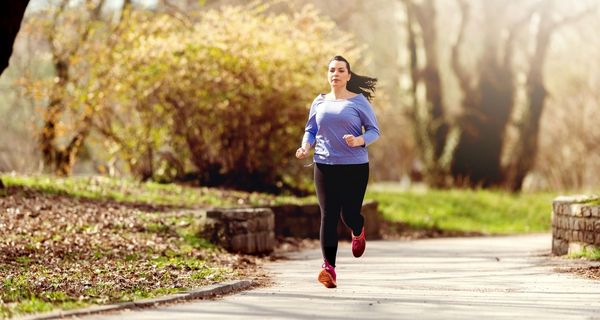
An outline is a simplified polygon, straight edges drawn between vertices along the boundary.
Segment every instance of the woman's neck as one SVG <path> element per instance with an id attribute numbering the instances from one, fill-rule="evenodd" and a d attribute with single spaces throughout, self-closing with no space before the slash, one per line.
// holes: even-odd
<path id="1" fill-rule="evenodd" d="M 331 88 L 331 90 L 329 94 L 332 98 L 337 99 L 344 99 L 348 98 L 351 94 L 346 88 Z"/>

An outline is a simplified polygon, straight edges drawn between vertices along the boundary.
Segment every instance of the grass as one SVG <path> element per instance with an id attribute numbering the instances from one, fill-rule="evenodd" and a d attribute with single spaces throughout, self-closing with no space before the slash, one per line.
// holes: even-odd
<path id="1" fill-rule="evenodd" d="M 63 178 L 42 175 L 34 176 L 0 175 L 0 177 L 6 186 L 24 186 L 50 194 L 64 195 L 81 198 L 100 200 L 113 200 L 126 203 L 140 203 L 180 207 L 227 207 L 245 205 L 262 205 L 273 204 L 277 202 L 274 196 L 258 193 L 252 193 L 212 188 L 196 188 L 173 184 L 163 184 L 152 182 L 140 182 L 128 179 L 119 179 L 100 176 L 78 176 Z"/>
<path id="2" fill-rule="evenodd" d="M 369 188 L 366 198 L 378 201 L 385 220 L 403 222 L 414 228 L 432 228 L 457 231 L 472 231 L 503 234 L 529 232 L 544 232 L 550 230 L 551 203 L 557 194 L 549 193 L 534 193 L 512 194 L 502 191 L 478 190 L 400 190 L 393 187 L 374 185 Z M 206 188 L 195 188 L 171 184 L 162 184 L 104 177 L 81 177 L 59 178 L 47 176 L 19 176 L 5 175 L 0 177 L 6 185 L 21 185 L 45 192 L 92 199 L 109 199 L 121 202 L 176 206 L 181 207 L 202 207 L 211 206 L 230 207 L 248 205 L 260 206 L 286 203 L 303 204 L 316 202 L 316 196 L 301 198 L 287 196 L 276 197 L 271 195 Z M 160 232 L 169 228 L 164 225 L 149 223 L 148 227 L 151 231 Z M 588 203 L 600 205 L 600 198 Z"/>
<path id="3" fill-rule="evenodd" d="M 457 231 L 472 231 L 503 234 L 527 232 L 542 232 L 550 230 L 551 203 L 557 194 L 549 193 L 534 193 L 512 194 L 502 191 L 478 190 L 400 190 L 393 187 L 370 186 L 366 198 L 378 201 L 385 220 L 403 222 L 415 228 L 433 228 Z M 47 176 L 21 176 L 5 175 L 0 177 L 7 186 L 18 185 L 50 193 L 93 199 L 106 199 L 130 203 L 142 203 L 183 207 L 197 207 L 218 206 L 223 207 L 272 205 L 286 203 L 301 204 L 317 202 L 315 196 L 300 198 L 286 196 L 276 197 L 272 195 L 206 188 L 195 188 L 171 184 L 161 184 L 150 182 L 141 183 L 132 180 L 103 177 L 81 177 L 59 178 Z M 159 232 L 167 230 L 168 226 L 154 223 L 146 225 L 150 231 Z M 594 199 L 589 204 L 600 204 L 600 199 Z"/>
<path id="4" fill-rule="evenodd" d="M 236 276 L 236 271 L 217 263 L 199 259 L 194 253 L 192 248 L 209 248 L 203 252 L 220 252 L 218 248 L 202 239 L 189 235 L 184 238 L 174 242 L 171 250 L 164 252 L 153 252 L 133 253 L 122 258 L 108 257 L 109 263 L 97 263 L 104 258 L 93 258 L 79 261 L 92 267 L 79 270 L 80 264 L 69 259 L 55 265 L 47 265 L 38 263 L 31 265 L 28 258 L 16 259 L 17 266 L 11 266 L 9 272 L 10 276 L 4 277 L 0 283 L 0 319 L 19 315 L 52 311 L 56 309 L 66 310 L 85 307 L 90 305 L 130 301 L 185 291 L 196 286 L 223 281 Z M 129 288 L 114 288 L 114 277 L 110 274 L 118 274 L 117 278 L 137 278 L 130 281 L 135 285 Z M 80 294 L 73 294 L 74 287 L 66 288 L 71 294 L 60 291 L 64 283 L 77 284 L 89 287 Z M 42 291 L 35 285 L 39 282 L 44 283 Z M 156 284 L 148 281 L 161 283 Z"/>
<path id="5" fill-rule="evenodd" d="M 599 261 L 600 261 L 600 247 L 584 247 L 579 251 L 575 253 L 569 254 L 570 259 L 571 258 L 583 258 L 588 260 Z"/>
<path id="6" fill-rule="evenodd" d="M 428 229 L 432 228 L 456 231 L 472 231 L 493 234 L 504 234 L 534 232 L 548 232 L 551 227 L 551 202 L 556 195 L 551 193 L 512 194 L 502 191 L 476 190 L 418 190 L 407 191 L 372 188 L 376 191 L 368 191 L 366 198 L 378 201 L 380 210 L 388 221 L 404 222 L 412 227 L 420 229 Z"/>
<path id="7" fill-rule="evenodd" d="M 596 206 L 600 205 L 600 198 L 595 198 L 597 199 L 586 200 L 588 201 L 583 202 L 583 204 L 591 206 Z"/>

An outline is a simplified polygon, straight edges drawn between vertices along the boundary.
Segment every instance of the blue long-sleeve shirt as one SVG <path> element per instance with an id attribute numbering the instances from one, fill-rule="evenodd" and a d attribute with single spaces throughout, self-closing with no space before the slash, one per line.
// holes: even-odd
<path id="1" fill-rule="evenodd" d="M 360 164 L 368 162 L 368 153 L 366 147 L 379 138 L 379 127 L 372 107 L 367 99 L 361 93 L 349 99 L 333 100 L 325 100 L 324 95 L 320 93 L 312 103 L 302 142 L 302 146 L 306 143 L 315 144 L 314 162 L 326 164 Z M 343 137 L 346 133 L 355 136 L 364 135 L 365 147 L 349 147 Z"/>

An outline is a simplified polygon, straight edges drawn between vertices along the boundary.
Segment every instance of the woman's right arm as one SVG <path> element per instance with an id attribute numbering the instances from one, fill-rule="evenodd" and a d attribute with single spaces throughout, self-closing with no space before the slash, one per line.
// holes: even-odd
<path id="1" fill-rule="evenodd" d="M 301 143 L 301 147 L 297 150 L 296 155 L 297 158 L 302 159 L 308 157 L 311 148 L 315 143 L 316 139 L 316 135 L 318 128 L 316 121 L 316 98 L 311 107 L 307 123 L 305 127 L 305 132 Z"/>

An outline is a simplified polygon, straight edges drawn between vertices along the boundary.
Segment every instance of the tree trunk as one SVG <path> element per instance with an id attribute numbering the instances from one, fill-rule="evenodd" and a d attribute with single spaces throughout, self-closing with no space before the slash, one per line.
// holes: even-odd
<path id="1" fill-rule="evenodd" d="M 437 57 L 437 30 L 431 21 L 435 20 L 436 12 L 433 0 L 427 0 L 419 4 L 409 0 L 405 0 L 404 3 L 407 9 L 407 28 L 409 39 L 407 44 L 410 55 L 413 103 L 411 114 L 413 120 L 414 130 L 426 172 L 425 176 L 428 183 L 435 186 L 446 186 L 447 182 L 448 170 L 441 165 L 440 160 L 444 152 L 449 129 L 445 115 L 442 86 Z M 425 56 L 425 65 L 422 70 L 419 69 L 415 30 L 416 25 L 420 28 Z M 425 90 L 425 101 L 419 101 L 418 88 L 421 84 Z"/>
<path id="2" fill-rule="evenodd" d="M 525 112 L 517 127 L 519 139 L 515 143 L 513 150 L 509 150 L 510 159 L 504 170 L 504 179 L 503 183 L 505 188 L 512 191 L 519 191 L 528 172 L 533 168 L 538 148 L 540 121 L 543 111 L 547 94 L 544 82 L 544 68 L 546 56 L 553 32 L 559 27 L 571 22 L 580 21 L 582 17 L 590 13 L 594 9 L 587 9 L 576 15 L 566 17 L 556 23 L 551 16 L 554 2 L 551 1 L 540 9 L 540 20 L 535 41 L 535 52 L 530 56 L 529 63 L 530 67 L 527 75 L 526 88 L 527 96 Z"/>
<path id="3" fill-rule="evenodd" d="M 455 153 L 452 169 L 452 175 L 459 184 L 475 187 L 487 187 L 498 185 L 501 181 L 502 175 L 500 162 L 506 127 L 514 106 L 514 91 L 512 70 L 511 66 L 504 65 L 498 58 L 501 47 L 499 43 L 503 29 L 502 18 L 505 5 L 501 2 L 487 0 L 484 4 L 485 25 L 483 30 L 485 39 L 484 52 L 479 64 L 480 75 L 477 87 L 473 93 L 465 92 L 464 105 L 464 113 L 460 122 L 463 128 Z"/>
<path id="4" fill-rule="evenodd" d="M 84 115 L 76 125 L 77 129 L 73 132 L 73 136 L 65 147 L 61 147 L 58 142 L 59 134 L 56 132 L 65 108 L 65 98 L 67 94 L 67 87 L 72 80 L 69 74 L 70 70 L 70 61 L 77 51 L 79 47 L 71 48 L 65 50 L 59 49 L 55 44 L 55 31 L 57 28 L 57 20 L 67 7 L 69 0 L 63 0 L 60 4 L 55 13 L 53 19 L 53 24 L 47 34 L 52 52 L 55 72 L 55 84 L 51 89 L 50 100 L 49 104 L 44 114 L 44 125 L 39 136 L 39 144 L 44 162 L 45 166 L 57 175 L 64 176 L 70 175 L 77 158 L 77 155 L 89 133 L 89 129 L 92 121 L 92 110 L 85 110 Z M 102 0 L 90 10 L 91 15 L 88 24 L 84 27 L 79 36 L 79 46 L 86 42 L 91 32 L 92 23 L 99 20 L 102 7 L 106 1 Z"/>
<path id="5" fill-rule="evenodd" d="M 57 129 L 63 109 L 63 98 L 65 94 L 68 81 L 68 63 L 62 60 L 55 53 L 54 58 L 54 63 L 56 75 L 55 79 L 57 80 L 51 90 L 49 104 L 44 114 L 44 125 L 41 133 L 39 142 L 45 166 L 55 173 L 59 167 L 58 162 L 60 158 L 64 158 L 59 155 L 60 151 L 56 145 Z"/>

